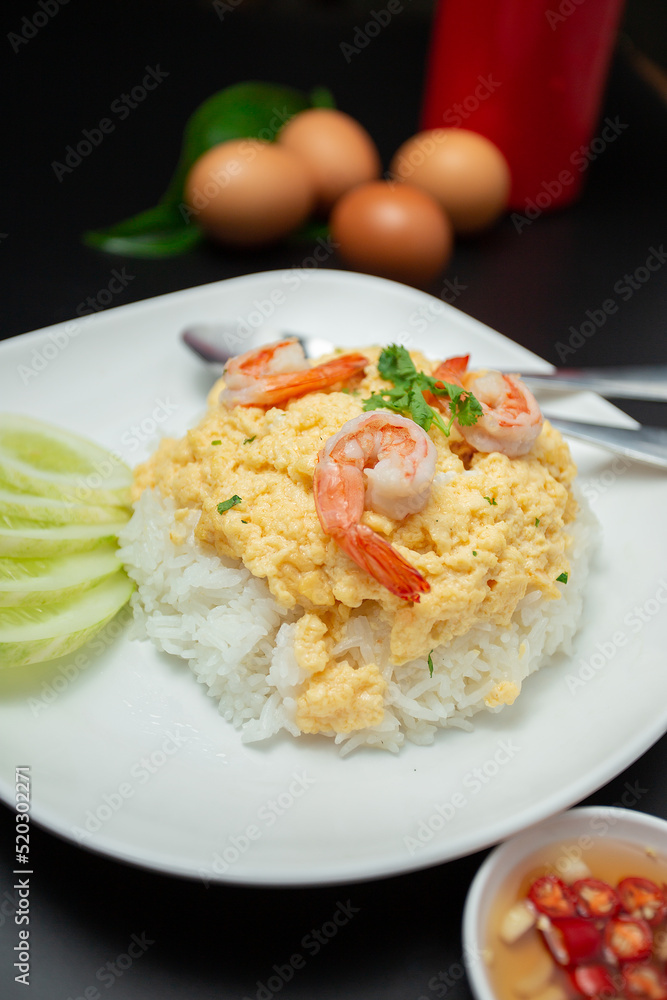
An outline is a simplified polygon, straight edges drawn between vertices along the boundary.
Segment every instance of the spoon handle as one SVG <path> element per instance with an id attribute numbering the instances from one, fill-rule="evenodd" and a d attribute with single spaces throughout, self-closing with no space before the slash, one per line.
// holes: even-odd
<path id="1" fill-rule="evenodd" d="M 623 428 L 547 417 L 550 423 L 567 436 L 595 444 L 635 461 L 667 470 L 667 428 L 643 426 L 636 429 Z"/>

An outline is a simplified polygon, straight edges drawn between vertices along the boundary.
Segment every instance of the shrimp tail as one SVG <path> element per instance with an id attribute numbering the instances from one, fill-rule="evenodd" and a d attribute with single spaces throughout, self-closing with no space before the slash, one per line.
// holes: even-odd
<path id="1" fill-rule="evenodd" d="M 349 354 L 331 360 L 320 365 L 295 371 L 258 375 L 251 384 L 242 387 L 223 390 L 220 399 L 223 404 L 229 406 L 239 405 L 244 406 L 273 406 L 308 393 L 328 388 L 344 383 L 362 371 L 368 364 L 368 358 L 359 354 Z"/>
<path id="2" fill-rule="evenodd" d="M 395 595 L 402 599 L 419 603 L 421 595 L 430 591 L 430 585 L 417 569 L 401 556 L 393 546 L 365 525 L 355 524 L 343 532 L 336 532 L 331 535 L 337 543 L 356 564 Z"/>
<path id="3" fill-rule="evenodd" d="M 469 359 L 469 355 L 450 358 L 442 362 L 433 373 L 435 377 L 445 382 L 456 385 L 462 385 L 463 378 L 467 370 Z"/>

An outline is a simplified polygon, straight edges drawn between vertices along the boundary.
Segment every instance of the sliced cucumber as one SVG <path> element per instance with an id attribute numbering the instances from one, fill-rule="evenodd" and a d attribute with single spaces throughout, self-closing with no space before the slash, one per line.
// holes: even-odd
<path id="1" fill-rule="evenodd" d="M 130 469 L 118 456 L 83 438 L 61 429 L 24 416 L 0 413 L 0 484 L 10 489 L 48 497 L 98 505 L 128 505 L 132 475 Z"/>
<path id="2" fill-rule="evenodd" d="M 121 521 L 97 524 L 87 524 L 43 525 L 33 521 L 18 518 L 0 517 L 0 557 L 27 558 L 52 557 L 89 550 L 116 539 L 125 522 Z"/>
<path id="3" fill-rule="evenodd" d="M 47 524 L 84 524 L 117 522 L 129 519 L 130 511 L 123 506 L 98 506 L 86 503 L 74 503 L 0 488 L 0 517 L 5 516 L 26 519 Z"/>
<path id="4" fill-rule="evenodd" d="M 119 571 L 81 594 L 67 600 L 46 604 L 0 610 L 0 667 L 18 667 L 57 658 L 78 648 L 95 635 L 128 601 L 135 586 L 123 571 Z"/>
<path id="5" fill-rule="evenodd" d="M 87 552 L 75 553 L 53 558 L 38 558 L 22 559 L 0 558 L 0 607 L 6 607 L 34 603 L 61 601 L 89 588 L 122 568 L 115 544 L 108 544 Z"/>

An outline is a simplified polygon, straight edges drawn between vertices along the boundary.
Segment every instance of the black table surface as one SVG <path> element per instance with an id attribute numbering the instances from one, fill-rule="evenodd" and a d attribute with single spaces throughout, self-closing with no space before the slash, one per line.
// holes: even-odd
<path id="1" fill-rule="evenodd" d="M 416 131 L 429 26 L 427 14 L 409 5 L 365 48 L 347 61 L 340 47 L 366 19 L 354 5 L 288 5 L 281 13 L 268 2 L 216 4 L 181 0 L 121 0 L 113 4 L 61 3 L 26 41 L 7 45 L 4 62 L 9 75 L 0 244 L 2 283 L 2 338 L 72 318 L 79 303 L 107 286 L 114 267 L 133 275 L 114 305 L 253 271 L 300 265 L 312 248 L 301 243 L 239 255 L 205 244 L 187 256 L 159 261 L 110 257 L 81 245 L 81 231 L 117 221 L 155 203 L 170 179 L 185 119 L 205 96 L 240 79 L 263 79 L 307 89 L 319 84 L 331 86 L 339 106 L 357 117 L 375 136 L 386 165 L 397 145 Z M 471 996 L 462 969 L 460 922 L 465 894 L 484 853 L 416 873 L 352 885 L 290 889 L 210 886 L 149 872 L 88 853 L 38 827 L 32 833 L 31 986 L 15 984 L 14 814 L 3 805 L 0 809 L 0 997 L 44 1000 L 104 996 L 112 986 L 115 1000 L 285 997 L 422 998 Z M 617 48 L 602 114 L 627 126 L 589 166 L 583 198 L 568 210 L 542 214 L 519 232 L 509 217 L 477 240 L 458 244 L 449 269 L 432 291 L 448 298 L 456 287 L 455 305 L 553 362 L 582 366 L 667 361 L 667 269 L 633 277 L 655 250 L 663 254 L 667 240 L 667 106 L 636 74 L 625 45 Z M 666 741 L 664 737 L 624 772 L 585 802 L 618 805 L 633 796 L 636 807 L 667 819 Z M 58 179 L 52 165 L 101 120 L 118 97 L 140 83 L 147 67 L 160 68 L 164 79 L 74 170 Z M 306 935 L 329 920 L 340 903 L 354 907 L 354 918 L 292 974 L 275 979 Z M 667 426 L 664 406 L 639 402 L 619 404 L 641 420 Z M 5 34 L 26 31 L 22 18 L 42 8 L 23 2 L 6 14 Z M 619 307 L 592 335 L 575 335 L 610 297 Z M 128 968 L 124 957 L 134 936 L 134 959 Z M 335 257 L 326 266 L 344 267 Z"/>

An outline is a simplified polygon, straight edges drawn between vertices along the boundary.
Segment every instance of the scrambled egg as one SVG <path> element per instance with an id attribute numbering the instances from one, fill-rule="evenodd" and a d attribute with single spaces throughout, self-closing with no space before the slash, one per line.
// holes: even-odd
<path id="1" fill-rule="evenodd" d="M 255 576 L 265 578 L 275 599 L 285 607 L 304 609 L 296 629 L 295 655 L 309 677 L 298 700 L 296 722 L 304 732 L 348 732 L 380 723 L 385 683 L 376 664 L 359 667 L 333 659 L 334 646 L 343 636 L 350 611 L 371 600 L 391 629 L 391 658 L 397 665 L 421 656 L 484 621 L 500 627 L 508 624 L 519 600 L 531 589 L 558 600 L 557 577 L 567 571 L 568 528 L 578 509 L 570 489 L 576 470 L 562 436 L 546 422 L 530 454 L 520 459 L 471 451 L 454 427 L 448 439 L 434 425 L 429 432 L 438 454 L 435 477 L 426 508 L 398 522 L 366 509 L 361 522 L 388 540 L 428 581 L 431 589 L 415 605 L 399 599 L 362 570 L 322 530 L 314 506 L 312 483 L 318 452 L 342 424 L 362 413 L 362 400 L 387 386 L 377 373 L 378 348 L 363 349 L 370 362 L 365 374 L 349 384 L 348 391 L 315 392 L 274 408 L 246 407 L 225 408 L 218 403 L 222 380 L 211 391 L 207 416 L 181 440 L 165 439 L 151 459 L 135 471 L 135 495 L 152 486 L 174 499 L 181 517 L 191 509 L 202 511 L 196 532 L 199 541 L 222 555 L 240 559 Z M 488 707 L 511 703 L 519 692 L 514 683 L 501 684 L 486 698 Z M 417 367 L 430 374 L 435 365 L 415 351 L 411 355 Z M 235 495 L 242 500 L 221 514 L 217 505 Z"/>

